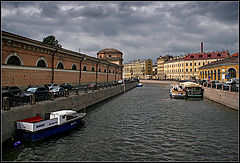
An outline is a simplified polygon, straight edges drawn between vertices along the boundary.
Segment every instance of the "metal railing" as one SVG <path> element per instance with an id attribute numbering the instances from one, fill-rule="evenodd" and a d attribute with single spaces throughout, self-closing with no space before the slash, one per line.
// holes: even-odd
<path id="1" fill-rule="evenodd" d="M 33 105 L 37 103 L 46 101 L 51 100 L 53 100 L 57 98 L 66 97 L 70 96 L 79 95 L 96 91 L 110 88 L 120 85 L 122 85 L 116 82 L 113 82 L 109 83 L 101 83 L 97 84 L 93 87 L 89 87 L 88 85 L 81 85 L 68 90 L 66 88 L 64 92 L 51 92 L 50 90 L 48 94 L 38 95 L 31 94 L 31 95 L 26 96 L 21 95 L 13 97 L 3 97 L 2 100 L 2 110 L 8 110 L 11 108 L 27 105 Z M 136 81 L 128 81 L 124 84 L 135 82 Z"/>
<path id="2" fill-rule="evenodd" d="M 234 85 L 227 85 L 216 83 L 207 83 L 205 82 L 201 84 L 203 87 L 214 88 L 212 89 L 217 89 L 225 91 L 235 92 L 239 92 L 239 89 L 237 85 L 236 84 Z"/>

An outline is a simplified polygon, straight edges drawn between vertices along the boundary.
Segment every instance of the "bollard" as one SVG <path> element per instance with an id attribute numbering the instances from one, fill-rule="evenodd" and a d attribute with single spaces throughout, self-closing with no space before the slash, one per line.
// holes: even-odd
<path id="1" fill-rule="evenodd" d="M 65 97 L 68 97 L 69 95 L 69 93 L 67 89 L 65 89 L 64 93 L 65 91 Z"/>
<path id="2" fill-rule="evenodd" d="M 10 108 L 9 101 L 9 97 L 3 97 L 3 110 L 9 110 Z"/>
<path id="3" fill-rule="evenodd" d="M 36 104 L 35 95 L 33 94 L 31 95 L 30 96 L 30 104 L 32 105 Z"/>
<path id="4" fill-rule="evenodd" d="M 76 95 L 79 95 L 79 90 L 80 89 L 76 88 Z"/>
<path id="5" fill-rule="evenodd" d="M 85 87 L 85 93 L 88 93 L 87 87 Z"/>
<path id="6" fill-rule="evenodd" d="M 50 100 L 54 100 L 54 93 L 53 92 L 49 92 L 50 96 Z"/>

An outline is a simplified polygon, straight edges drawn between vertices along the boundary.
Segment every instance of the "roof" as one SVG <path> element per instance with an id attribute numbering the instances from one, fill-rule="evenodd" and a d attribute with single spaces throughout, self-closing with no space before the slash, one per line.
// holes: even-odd
<path id="1" fill-rule="evenodd" d="M 119 51 L 119 50 L 111 48 L 108 48 L 101 50 L 97 53 L 123 53 Z"/>
<path id="2" fill-rule="evenodd" d="M 199 68 L 199 69 L 210 68 L 221 66 L 228 65 L 235 65 L 239 64 L 238 57 L 239 56 L 236 56 L 228 58 L 221 60 L 215 61 L 208 64 Z"/>
<path id="3" fill-rule="evenodd" d="M 237 52 L 233 54 L 229 57 L 233 57 L 238 56 L 239 53 Z"/>
<path id="4" fill-rule="evenodd" d="M 184 57 L 185 60 L 189 60 L 202 59 L 206 59 L 221 58 L 225 58 L 229 56 L 229 52 L 227 51 L 218 52 L 218 51 L 215 52 L 214 50 L 213 52 L 203 53 L 188 54 L 186 57 Z"/>
<path id="5" fill-rule="evenodd" d="M 71 114 L 76 113 L 76 111 L 70 110 L 60 110 L 62 111 L 51 112 L 51 114 L 55 114 L 62 115 L 67 114 L 67 115 Z"/>

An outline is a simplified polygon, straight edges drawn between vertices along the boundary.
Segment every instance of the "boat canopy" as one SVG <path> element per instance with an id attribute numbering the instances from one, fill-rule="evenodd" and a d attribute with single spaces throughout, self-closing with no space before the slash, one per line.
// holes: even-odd
<path id="1" fill-rule="evenodd" d="M 180 83 L 180 84 L 183 88 L 188 87 L 202 87 L 198 84 L 193 82 L 183 82 L 185 83 Z"/>
<path id="2" fill-rule="evenodd" d="M 77 113 L 76 111 L 70 110 L 60 110 L 62 111 L 51 112 L 52 116 L 53 114 L 56 115 L 69 115 Z"/>

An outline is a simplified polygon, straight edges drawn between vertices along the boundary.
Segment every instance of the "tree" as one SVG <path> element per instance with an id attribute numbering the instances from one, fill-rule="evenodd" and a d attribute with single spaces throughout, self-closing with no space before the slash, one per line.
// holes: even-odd
<path id="1" fill-rule="evenodd" d="M 56 40 L 55 36 L 49 35 L 51 36 L 46 36 L 48 37 L 43 38 L 43 43 L 46 44 L 51 45 L 53 47 L 60 47 L 61 49 L 62 45 L 58 43 L 58 40 Z"/>

